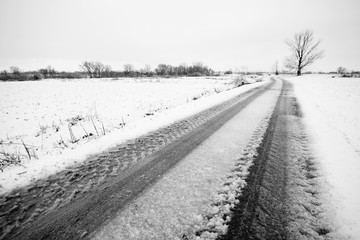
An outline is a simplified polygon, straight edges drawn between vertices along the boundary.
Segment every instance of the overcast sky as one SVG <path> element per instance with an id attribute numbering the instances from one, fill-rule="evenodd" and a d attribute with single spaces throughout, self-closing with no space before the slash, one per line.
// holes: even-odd
<path id="1" fill-rule="evenodd" d="M 224 0 L 220 1 L 204 0 L 75 0 L 0 0 L 0 70 L 7 69 L 11 66 L 18 66 L 23 70 L 34 70 L 51 65 L 57 70 L 78 70 L 82 61 L 100 61 L 111 66 L 116 70 L 123 70 L 123 65 L 127 63 L 133 64 L 137 68 L 141 68 L 146 64 L 150 64 L 153 70 L 160 63 L 176 65 L 183 63 L 191 64 L 200 61 L 216 70 L 224 70 L 245 67 L 250 71 L 269 71 L 277 60 L 281 66 L 284 59 L 289 53 L 284 41 L 293 37 L 294 33 L 308 29 L 313 30 L 316 39 L 322 39 L 320 47 L 325 50 L 325 57 L 314 64 L 308 70 L 319 71 L 332 71 L 341 65 L 351 70 L 360 70 L 360 0 Z"/>

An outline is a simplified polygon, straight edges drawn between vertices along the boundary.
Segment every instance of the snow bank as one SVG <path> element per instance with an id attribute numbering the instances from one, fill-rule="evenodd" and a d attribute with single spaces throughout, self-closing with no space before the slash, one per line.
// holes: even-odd
<path id="1" fill-rule="evenodd" d="M 300 77 L 287 77 L 294 85 L 295 94 L 299 101 L 304 113 L 304 118 L 314 143 L 314 148 L 324 174 L 326 201 L 331 209 L 331 216 L 335 223 L 334 229 L 339 238 L 354 239 L 358 239 L 360 235 L 360 192 L 359 188 L 360 184 L 360 78 L 333 78 L 328 75 L 307 75 Z"/>
<path id="2" fill-rule="evenodd" d="M 232 79 L 178 78 L 180 79 L 160 79 L 115 81 L 105 80 L 83 80 L 67 81 L 51 80 L 40 82 L 30 82 L 0 83 L 2 124 L 0 136 L 11 140 L 11 136 L 22 139 L 29 145 L 40 145 L 45 143 L 44 138 L 58 137 L 63 140 L 65 133 L 69 136 L 68 124 L 65 129 L 54 134 L 42 134 L 34 138 L 34 129 L 39 129 L 39 121 L 44 120 L 44 125 L 48 127 L 55 118 L 75 120 L 74 116 L 90 116 L 91 121 L 84 122 L 78 126 L 77 131 L 90 132 L 90 128 L 96 136 L 95 126 L 98 132 L 105 128 L 106 135 L 96 138 L 92 138 L 73 143 L 73 147 L 61 149 L 60 155 L 50 151 L 37 158 L 30 161 L 22 162 L 22 166 L 7 167 L 0 175 L 0 194 L 6 193 L 17 187 L 25 186 L 31 182 L 58 172 L 74 164 L 82 162 L 90 155 L 98 153 L 123 142 L 190 116 L 200 111 L 211 107 L 232 97 L 260 86 L 268 81 L 259 82 L 233 89 Z M 111 127 L 123 122 L 123 118 L 126 125 L 119 128 Z M 74 127 L 73 133 L 77 138 L 80 133 L 76 132 Z M 23 118 L 25 120 L 17 122 L 16 118 Z M 82 122 L 76 117 L 75 121 Z"/>

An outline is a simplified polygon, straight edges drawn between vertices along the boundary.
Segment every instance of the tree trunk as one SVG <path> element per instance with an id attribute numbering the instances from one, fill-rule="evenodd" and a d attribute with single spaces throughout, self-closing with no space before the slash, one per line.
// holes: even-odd
<path id="1" fill-rule="evenodd" d="M 297 76 L 301 76 L 301 69 L 299 67 L 297 71 Z"/>

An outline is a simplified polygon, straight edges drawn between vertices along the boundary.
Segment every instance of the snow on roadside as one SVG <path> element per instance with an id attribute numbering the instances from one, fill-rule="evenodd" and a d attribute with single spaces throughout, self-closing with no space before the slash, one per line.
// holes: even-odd
<path id="1" fill-rule="evenodd" d="M 351 239 L 358 239 L 360 235 L 360 191 L 358 190 L 360 183 L 360 91 L 360 78 L 344 78 L 332 77 L 328 75 L 306 75 L 299 77 L 287 77 L 294 85 L 295 94 L 304 113 L 304 119 L 313 141 L 316 155 L 323 173 L 324 185 L 325 202 L 330 210 L 330 217 L 334 222 L 334 231 L 338 238 Z"/>
<path id="2" fill-rule="evenodd" d="M 0 195 L 8 192 L 17 187 L 25 186 L 32 181 L 43 178 L 60 171 L 71 165 L 84 161 L 89 155 L 98 153 L 125 141 L 142 135 L 146 133 L 192 115 L 200 111 L 227 100 L 237 95 L 263 85 L 268 79 L 264 81 L 229 90 L 232 79 L 214 79 L 209 83 L 210 79 L 186 79 L 156 80 L 156 87 L 153 78 L 148 81 L 128 80 L 126 82 L 86 80 L 66 81 L 54 81 L 33 82 L 36 88 L 30 86 L 32 82 L 20 83 L 0 83 L 10 85 L 1 85 L 0 90 L 5 93 L 12 91 L 7 86 L 11 85 L 19 95 L 15 96 L 5 94 L 1 95 L 2 108 L 6 107 L 3 103 L 21 100 L 22 104 L 17 111 L 10 106 L 4 113 L 14 111 L 29 113 L 27 109 L 32 101 L 38 103 L 34 105 L 43 105 L 51 98 L 54 102 L 61 101 L 63 105 L 54 107 L 48 106 L 42 109 L 44 113 L 61 114 L 56 117 L 66 118 L 75 115 L 80 111 L 94 111 L 94 108 L 88 107 L 95 99 L 100 100 L 96 104 L 96 115 L 101 115 L 106 130 L 110 125 L 115 123 L 107 120 L 112 117 L 116 123 L 122 123 L 122 116 L 130 113 L 136 116 L 132 120 L 126 119 L 126 126 L 119 129 L 114 128 L 105 135 L 82 144 L 77 144 L 75 149 L 68 148 L 62 149 L 61 154 L 44 154 L 41 158 L 23 162 L 23 166 L 13 166 L 5 168 L 0 175 Z M 95 120 L 91 118 L 92 122 L 82 123 L 83 132 L 97 125 L 99 132 L 103 127 L 98 123 L 91 123 Z M 36 107 L 32 113 L 36 118 L 47 118 L 46 114 L 41 117 Z M 211 91 L 220 93 L 205 97 L 198 98 L 202 95 L 209 95 Z M 73 111 L 67 116 L 62 113 L 67 109 Z M 2 135 L 8 129 L 2 125 L 1 130 Z M 71 101 L 63 98 L 68 96 L 76 99 Z M 151 114 L 146 117 L 143 115 L 152 110 Z M 5 119 L 7 124 L 15 119 Z M 73 134 L 77 137 L 79 133 L 74 130 Z M 123 99 L 116 98 L 119 94 Z M 25 87 L 18 89 L 24 83 Z M 100 104 L 106 110 L 102 111 Z M 83 107 L 84 102 L 89 104 Z M 27 97 L 33 95 L 34 99 Z M 13 117 L 18 116 L 13 112 Z M 70 131 L 66 129 L 68 136 Z M 53 120 L 50 115 L 49 121 Z M 25 124 L 24 130 L 28 129 Z M 74 120 L 80 122 L 79 118 Z M 56 98 L 56 94 L 61 95 Z M 132 112 L 128 109 L 132 107 Z"/>

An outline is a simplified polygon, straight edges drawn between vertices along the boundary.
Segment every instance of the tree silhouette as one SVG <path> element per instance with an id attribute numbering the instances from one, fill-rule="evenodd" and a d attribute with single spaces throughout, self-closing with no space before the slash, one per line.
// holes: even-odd
<path id="1" fill-rule="evenodd" d="M 322 58 L 324 51 L 322 50 L 317 50 L 321 40 L 314 42 L 313 32 L 309 30 L 305 31 L 294 35 L 294 39 L 285 41 L 289 47 L 291 51 L 291 55 L 286 59 L 285 63 L 285 67 L 291 70 L 296 70 L 298 76 L 300 76 L 303 69 L 313 63 L 318 59 Z"/>

